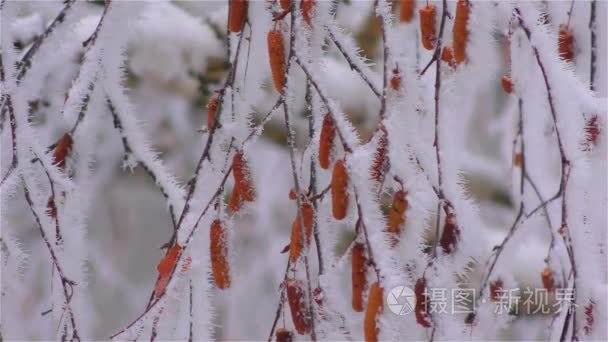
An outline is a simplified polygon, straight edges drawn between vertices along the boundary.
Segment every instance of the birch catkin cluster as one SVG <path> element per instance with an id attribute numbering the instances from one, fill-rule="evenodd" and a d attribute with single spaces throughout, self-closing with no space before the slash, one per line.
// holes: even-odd
<path id="1" fill-rule="evenodd" d="M 289 0 L 193 2 L 50 1 L 46 3 L 1 0 L 0 11 L 1 258 L 2 306 L 0 340 L 263 340 L 284 342 L 296 340 L 607 340 L 608 306 L 606 124 L 607 114 L 606 3 L 601 1 L 562 1 L 386 0 L 352 1 Z"/>

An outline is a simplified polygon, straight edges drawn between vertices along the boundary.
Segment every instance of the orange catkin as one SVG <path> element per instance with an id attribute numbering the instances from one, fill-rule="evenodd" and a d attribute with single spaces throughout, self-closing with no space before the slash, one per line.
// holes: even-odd
<path id="1" fill-rule="evenodd" d="M 256 193 L 251 181 L 250 177 L 250 173 L 248 164 L 242 152 L 238 151 L 235 155 L 234 154 L 232 168 L 233 166 L 233 175 L 235 183 L 235 190 L 242 200 L 251 202 L 255 200 L 256 196 Z"/>
<path id="2" fill-rule="evenodd" d="M 213 125 L 215 118 L 217 109 L 219 105 L 219 102 L 217 98 L 213 98 L 208 102 L 207 107 L 207 126 L 210 130 Z"/>
<path id="3" fill-rule="evenodd" d="M 555 289 L 555 283 L 553 275 L 553 271 L 550 267 L 546 267 L 541 274 L 541 278 L 543 285 L 544 288 L 550 293 L 554 291 Z"/>
<path id="4" fill-rule="evenodd" d="M 452 47 L 446 46 L 443 49 L 441 57 L 441 60 L 447 63 L 452 64 L 454 60 L 453 50 Z"/>
<path id="5" fill-rule="evenodd" d="M 456 12 L 453 29 L 453 44 L 454 58 L 457 64 L 465 61 L 466 57 L 466 48 L 468 36 L 468 31 L 467 26 L 469 18 L 470 12 L 470 4 L 468 0 L 458 0 L 456 7 Z"/>
<path id="6" fill-rule="evenodd" d="M 242 200 L 241 196 L 237 187 L 235 186 L 232 191 L 229 201 L 228 206 L 232 212 L 238 212 L 240 209 L 242 205 Z"/>
<path id="7" fill-rule="evenodd" d="M 504 76 L 503 76 L 501 81 L 502 83 L 503 90 L 508 94 L 511 94 L 513 90 L 513 86 L 512 81 L 510 76 L 506 75 Z"/>
<path id="8" fill-rule="evenodd" d="M 291 279 L 287 279 L 284 284 L 286 288 L 287 298 L 289 305 L 293 323 L 299 335 L 303 335 L 310 332 L 310 321 L 307 314 L 306 305 L 304 301 L 304 292 L 302 282 Z"/>
<path id="9" fill-rule="evenodd" d="M 229 5 L 229 30 L 232 32 L 241 32 L 243 28 L 247 14 L 247 10 L 248 4 L 247 0 L 230 0 Z"/>
<path id="10" fill-rule="evenodd" d="M 426 279 L 423 277 L 417 280 L 414 291 L 416 300 L 415 307 L 415 313 L 416 319 L 418 324 L 426 328 L 431 326 L 430 320 L 429 322 L 430 314 L 428 309 L 429 299 L 426 293 Z"/>
<path id="11" fill-rule="evenodd" d="M 301 0 L 301 1 L 300 5 L 303 18 L 305 22 L 309 25 L 311 25 L 312 17 L 312 11 L 314 7 L 314 0 Z"/>
<path id="12" fill-rule="evenodd" d="M 285 51 L 283 39 L 281 32 L 277 29 L 269 31 L 267 38 L 269 59 L 270 63 L 271 72 L 274 84 L 277 91 L 282 94 L 285 81 L 285 71 L 286 67 L 285 58 Z"/>
<path id="13" fill-rule="evenodd" d="M 286 10 L 290 7 L 291 3 L 291 0 L 280 0 L 279 3 L 280 3 L 280 7 L 284 10 Z"/>
<path id="14" fill-rule="evenodd" d="M 169 250 L 163 259 L 159 263 L 157 266 L 157 270 L 159 273 L 159 277 L 156 284 L 154 294 L 158 298 L 163 293 L 170 280 L 171 274 L 177 262 L 177 259 L 179 255 L 181 250 L 181 246 L 176 242 Z"/>
<path id="15" fill-rule="evenodd" d="M 290 247 L 290 261 L 295 262 L 298 258 L 300 256 L 303 245 L 301 235 L 301 223 L 299 213 L 294 220 L 292 226 L 291 238 Z M 308 247 L 311 242 L 313 226 L 313 209 L 311 205 L 307 203 L 303 203 L 301 207 L 301 211 L 303 216 L 304 228 L 305 233 L 306 237 L 306 243 Z"/>
<path id="16" fill-rule="evenodd" d="M 401 76 L 398 67 L 395 67 L 392 71 L 391 81 L 390 79 L 391 88 L 396 91 L 397 91 L 400 89 L 401 85 Z"/>
<path id="17" fill-rule="evenodd" d="M 415 4 L 415 0 L 401 0 L 400 3 L 400 22 L 408 23 L 413 19 L 414 15 Z"/>
<path id="18" fill-rule="evenodd" d="M 420 22 L 420 28 L 422 44 L 425 49 L 430 50 L 434 49 L 435 37 L 436 6 L 431 4 L 423 7 L 419 10 Z"/>
<path id="19" fill-rule="evenodd" d="M 291 331 L 284 328 L 280 328 L 276 330 L 275 334 L 276 338 L 276 342 L 292 342 L 293 340 L 293 335 Z"/>
<path id="20" fill-rule="evenodd" d="M 344 160 L 340 160 L 335 163 L 332 176 L 331 188 L 332 198 L 332 212 L 335 219 L 340 220 L 345 219 L 347 212 L 349 199 L 348 190 L 348 186 L 349 178 L 346 169 L 345 162 Z"/>
<path id="21" fill-rule="evenodd" d="M 377 325 L 377 319 L 379 315 L 383 309 L 383 290 L 377 281 L 370 288 L 370 292 L 369 292 L 367 309 L 366 309 L 364 321 L 364 330 L 365 340 L 368 342 L 374 342 L 378 341 L 379 329 Z"/>
<path id="22" fill-rule="evenodd" d="M 490 298 L 493 302 L 497 302 L 501 297 L 503 290 L 503 282 L 500 278 L 490 283 Z"/>
<path id="23" fill-rule="evenodd" d="M 231 283 L 229 263 L 227 257 L 227 248 L 226 233 L 220 220 L 214 220 L 210 228 L 210 254 L 212 271 L 216 286 L 220 289 L 224 289 L 229 288 Z"/>
<path id="24" fill-rule="evenodd" d="M 562 24 L 560 27 L 558 35 L 558 47 L 559 57 L 563 60 L 567 62 L 572 62 L 574 58 L 574 49 L 573 45 L 574 41 L 574 37 L 571 30 L 567 26 Z"/>
<path id="25" fill-rule="evenodd" d="M 363 312 L 363 297 L 366 284 L 367 260 L 364 253 L 365 249 L 363 244 L 356 242 L 352 249 L 352 306 L 354 311 L 359 312 Z"/>
<path id="26" fill-rule="evenodd" d="M 333 120 L 328 112 L 324 117 L 321 132 L 319 146 L 319 153 L 318 157 L 320 166 L 324 169 L 328 169 L 330 165 L 330 159 L 333 146 L 333 142 L 335 137 L 336 132 Z"/>
<path id="27" fill-rule="evenodd" d="M 57 167 L 62 168 L 65 166 L 65 160 L 71 149 L 73 144 L 73 139 L 69 133 L 65 133 L 57 142 L 55 150 L 53 154 L 53 158 L 55 163 Z"/>
<path id="28" fill-rule="evenodd" d="M 401 228 L 406 221 L 406 211 L 409 207 L 409 204 L 406 198 L 407 192 L 401 190 L 394 193 L 392 206 L 390 210 L 387 223 L 387 227 L 386 231 L 390 234 L 390 241 L 391 247 L 396 246 L 399 241 L 399 239 L 401 232 Z"/>

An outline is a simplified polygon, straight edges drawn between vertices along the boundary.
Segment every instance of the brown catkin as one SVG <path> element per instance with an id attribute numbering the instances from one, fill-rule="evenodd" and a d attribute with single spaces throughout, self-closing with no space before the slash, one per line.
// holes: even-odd
<path id="1" fill-rule="evenodd" d="M 335 219 L 340 220 L 344 219 L 346 216 L 349 202 L 348 185 L 349 179 L 344 160 L 340 160 L 335 163 L 332 176 L 331 188 L 332 198 L 332 212 Z"/>
<path id="2" fill-rule="evenodd" d="M 247 10 L 248 4 L 247 0 L 229 0 L 229 30 L 232 32 L 241 32 L 243 28 L 247 14 Z"/>
<path id="3" fill-rule="evenodd" d="M 269 30 L 267 38 L 269 59 L 271 72 L 274 84 L 277 91 L 282 94 L 285 81 L 285 71 L 286 67 L 285 56 L 285 51 L 282 33 L 279 29 L 274 29 L 270 31 Z"/>
<path id="4" fill-rule="evenodd" d="M 445 253 L 449 254 L 455 250 L 460 233 L 460 232 L 455 220 L 455 216 L 453 213 L 449 213 L 446 218 L 442 235 L 440 241 L 440 245 Z"/>
<path id="5" fill-rule="evenodd" d="M 301 0 L 300 7 L 301 5 L 301 10 L 304 21 L 309 25 L 311 25 L 312 17 L 312 13 L 314 6 L 314 0 Z"/>
<path id="6" fill-rule="evenodd" d="M 253 187 L 250 176 L 250 172 L 248 164 L 242 152 L 238 151 L 235 155 L 234 154 L 232 168 L 233 166 L 233 175 L 235 183 L 235 190 L 242 200 L 251 202 L 255 200 L 256 196 L 255 190 Z"/>
<path id="7" fill-rule="evenodd" d="M 458 0 L 456 7 L 456 12 L 453 29 L 453 43 L 454 59 L 458 64 L 466 60 L 466 48 L 468 36 L 468 31 L 467 26 L 469 18 L 470 12 L 470 4 L 468 0 Z"/>
<path id="8" fill-rule="evenodd" d="M 293 340 L 293 335 L 291 331 L 284 328 L 278 328 L 275 333 L 276 338 L 276 342 L 292 342 Z"/>
<path id="9" fill-rule="evenodd" d="M 280 0 L 279 3 L 280 3 L 280 7 L 284 10 L 290 9 L 289 8 L 291 4 L 291 0 Z"/>
<path id="10" fill-rule="evenodd" d="M 574 37 L 571 30 L 567 26 L 562 24 L 559 29 L 558 38 L 558 47 L 559 57 L 563 60 L 567 62 L 572 62 L 574 58 L 574 46 L 573 48 L 574 41 Z"/>
<path id="11" fill-rule="evenodd" d="M 377 282 L 371 285 L 368 298 L 368 302 L 364 320 L 364 329 L 365 341 L 370 342 L 374 342 L 378 341 L 379 329 L 377 323 L 378 316 L 379 316 L 383 309 L 383 290 L 381 286 Z"/>
<path id="12" fill-rule="evenodd" d="M 213 98 L 208 102 L 207 107 L 207 126 L 210 130 L 213 125 L 215 118 L 217 109 L 219 105 L 219 102 L 217 98 Z"/>
<path id="13" fill-rule="evenodd" d="M 504 75 L 501 80 L 503 89 L 507 94 L 511 94 L 513 90 L 513 86 L 511 77 L 507 75 Z"/>
<path id="14" fill-rule="evenodd" d="M 393 198 L 392 206 L 389 213 L 387 223 L 387 227 L 386 231 L 390 234 L 390 241 L 391 247 L 396 246 L 399 241 L 400 236 L 402 227 L 406 221 L 406 211 L 409 207 L 409 204 L 406 198 L 407 192 L 399 190 L 395 192 Z"/>
<path id="15" fill-rule="evenodd" d="M 416 319 L 418 324 L 426 328 L 432 326 L 429 320 L 430 316 L 428 305 L 429 299 L 426 293 L 426 279 L 423 277 L 418 279 L 415 285 L 415 290 L 414 288 L 416 302 L 415 303 L 415 313 Z"/>
<path id="16" fill-rule="evenodd" d="M 361 312 L 364 310 L 363 303 L 363 297 L 366 284 L 367 262 L 365 255 L 365 249 L 363 243 L 356 242 L 352 249 L 352 306 L 354 311 Z"/>
<path id="17" fill-rule="evenodd" d="M 227 253 L 227 242 L 226 233 L 220 220 L 215 219 L 211 225 L 210 230 L 210 254 L 212 271 L 216 286 L 220 289 L 225 289 L 230 287 L 231 282 L 230 271 Z"/>
<path id="18" fill-rule="evenodd" d="M 71 150 L 73 143 L 73 139 L 69 133 L 65 133 L 58 141 L 53 154 L 53 158 L 56 166 L 60 168 L 65 168 L 65 160 Z"/>
<path id="19" fill-rule="evenodd" d="M 430 50 L 434 49 L 436 36 L 435 35 L 436 6 L 431 4 L 423 7 L 419 10 L 420 22 L 420 28 L 422 44 L 425 49 Z"/>
<path id="20" fill-rule="evenodd" d="M 411 22 L 414 16 L 415 4 L 415 0 L 401 0 L 400 3 L 400 22 L 408 23 Z"/>
<path id="21" fill-rule="evenodd" d="M 379 183 L 383 183 L 385 176 L 388 171 L 390 167 L 390 163 L 387 155 L 388 149 L 388 141 L 386 129 L 382 126 L 380 130 L 376 151 L 374 157 L 371 168 L 371 178 Z"/>
<path id="22" fill-rule="evenodd" d="M 302 282 L 291 279 L 287 279 L 284 284 L 286 288 L 287 300 L 289 305 L 293 323 L 299 335 L 303 335 L 310 332 L 310 321 L 307 314 L 306 305 L 304 299 L 304 292 Z"/>
<path id="23" fill-rule="evenodd" d="M 319 165 L 324 169 L 328 169 L 331 164 L 331 160 L 330 159 L 334 140 L 336 131 L 335 126 L 330 114 L 328 112 L 324 117 L 322 126 L 321 131 L 319 145 L 319 155 L 318 153 Z"/>
<path id="24" fill-rule="evenodd" d="M 294 220 L 292 224 L 291 240 L 290 245 L 290 261 L 295 262 L 298 258 L 300 256 L 303 245 L 301 235 L 301 222 L 299 213 Z M 304 203 L 301 207 L 301 211 L 303 216 L 304 228 L 305 233 L 306 237 L 306 243 L 308 247 L 311 243 L 313 226 L 313 216 L 314 214 L 312 206 L 308 203 Z"/>

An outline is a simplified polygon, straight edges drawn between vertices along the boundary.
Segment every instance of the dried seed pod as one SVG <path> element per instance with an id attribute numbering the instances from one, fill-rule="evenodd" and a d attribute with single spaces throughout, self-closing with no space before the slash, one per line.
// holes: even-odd
<path id="1" fill-rule="evenodd" d="M 453 51 L 452 47 L 448 46 L 445 46 L 443 49 L 441 57 L 441 60 L 451 65 L 454 63 L 454 58 Z"/>
<path id="2" fill-rule="evenodd" d="M 550 293 L 554 291 L 555 289 L 555 284 L 553 271 L 550 267 L 546 267 L 543 271 L 541 275 L 541 279 L 543 284 L 543 287 Z"/>
<path id="3" fill-rule="evenodd" d="M 400 3 L 400 22 L 408 23 L 412 20 L 414 16 L 415 4 L 415 0 L 401 0 Z"/>
<path id="4" fill-rule="evenodd" d="M 364 329 L 365 341 L 372 342 L 378 341 L 379 327 L 378 329 L 377 320 L 380 314 L 383 310 L 383 290 L 381 286 L 377 282 L 371 285 L 369 294 L 368 299 L 368 303 L 367 308 L 365 313 L 364 324 Z"/>
<path id="5" fill-rule="evenodd" d="M 251 181 L 250 177 L 250 173 L 248 163 L 244 157 L 243 152 L 239 151 L 234 155 L 232 164 L 234 181 L 235 181 L 235 188 L 239 195 L 242 200 L 251 202 L 255 200 L 256 196 L 256 193 Z"/>
<path id="6" fill-rule="evenodd" d="M 55 164 L 58 168 L 65 168 L 65 160 L 71 150 L 73 143 L 73 139 L 69 133 L 65 133 L 58 141 L 54 150 L 53 157 Z"/>
<path id="7" fill-rule="evenodd" d="M 275 334 L 276 338 L 276 342 L 292 342 L 293 340 L 293 335 L 291 331 L 284 328 L 280 328 L 276 330 Z"/>
<path id="8" fill-rule="evenodd" d="M 301 253 L 303 246 L 301 235 L 300 217 L 298 213 L 293 222 L 292 227 L 290 247 L 290 261 L 294 262 L 297 260 Z M 301 211 L 303 216 L 304 229 L 306 236 L 306 241 L 308 247 L 311 243 L 313 227 L 313 216 L 314 214 L 312 206 L 308 203 L 303 203 L 301 207 Z"/>
<path id="9" fill-rule="evenodd" d="M 319 145 L 319 155 L 318 153 L 319 165 L 324 169 L 328 169 L 331 164 L 330 158 L 333 146 L 333 142 L 335 137 L 336 129 L 331 115 L 328 112 L 324 117 L 322 126 L 321 131 Z"/>
<path id="10" fill-rule="evenodd" d="M 155 288 L 154 294 L 157 299 L 160 295 L 161 296 L 169 282 L 172 272 L 178 260 L 178 257 L 181 251 L 181 246 L 176 242 L 168 251 L 167 253 L 157 266 L 157 270 L 159 275 Z"/>
<path id="11" fill-rule="evenodd" d="M 305 22 L 309 25 L 311 25 L 312 17 L 312 13 L 314 6 L 314 0 L 301 0 L 300 6 L 303 18 Z"/>
<path id="12" fill-rule="evenodd" d="M 332 198 L 332 212 L 335 219 L 340 220 L 344 219 L 347 213 L 349 200 L 348 187 L 349 177 L 346 168 L 344 160 L 340 160 L 335 163 L 332 176 L 331 188 Z"/>
<path id="13" fill-rule="evenodd" d="M 229 0 L 229 30 L 232 32 L 241 32 L 243 28 L 247 14 L 248 4 L 247 0 Z"/>
<path id="14" fill-rule="evenodd" d="M 213 98 L 208 102 L 207 107 L 208 114 L 207 119 L 207 126 L 210 130 L 213 125 L 215 118 L 217 109 L 219 105 L 219 102 L 217 98 Z"/>
<path id="15" fill-rule="evenodd" d="M 373 162 L 371 168 L 371 178 L 377 182 L 381 184 L 384 182 L 384 178 L 390 167 L 390 162 L 387 154 L 388 152 L 388 140 L 386 131 L 384 127 L 381 127 L 379 137 Z"/>
<path id="16" fill-rule="evenodd" d="M 393 90 L 398 91 L 401 87 L 401 77 L 398 66 L 397 68 L 396 66 L 392 71 L 392 76 L 390 81 L 391 87 Z"/>
<path id="17" fill-rule="evenodd" d="M 510 76 L 506 75 L 502 77 L 502 85 L 503 89 L 506 93 L 511 94 L 513 90 L 513 86 L 512 81 Z"/>
<path id="18" fill-rule="evenodd" d="M 501 297 L 501 294 L 503 290 L 503 282 L 500 278 L 490 283 L 490 298 L 493 302 L 497 302 Z"/>
<path id="19" fill-rule="evenodd" d="M 267 37 L 268 50 L 271 72 L 274 84 L 277 91 L 281 94 L 283 94 L 283 89 L 285 82 L 285 68 L 286 70 L 285 51 L 283 37 L 281 31 L 277 29 L 270 30 Z"/>
<path id="20" fill-rule="evenodd" d="M 310 320 L 307 313 L 306 305 L 304 299 L 304 292 L 302 282 L 291 279 L 287 279 L 284 284 L 286 288 L 287 297 L 293 322 L 294 325 L 298 334 L 303 335 L 310 332 Z"/>
<path id="21" fill-rule="evenodd" d="M 367 262 L 365 255 L 365 248 L 363 244 L 356 242 L 352 249 L 352 306 L 354 311 L 359 312 L 363 312 L 363 297 L 366 284 Z"/>
<path id="22" fill-rule="evenodd" d="M 431 4 L 423 7 L 419 10 L 420 22 L 420 29 L 422 44 L 425 49 L 430 50 L 434 49 L 435 43 L 435 36 L 436 6 Z"/>
<path id="23" fill-rule="evenodd" d="M 466 48 L 468 36 L 468 32 L 467 27 L 468 22 L 470 13 L 470 4 L 468 0 L 458 0 L 456 7 L 456 12 L 453 29 L 453 45 L 454 59 L 458 64 L 466 60 Z"/>
<path id="24" fill-rule="evenodd" d="M 423 277 L 418 279 L 415 285 L 415 291 L 414 289 L 416 300 L 415 309 L 415 313 L 416 319 L 418 324 L 426 328 L 431 327 L 430 318 L 430 313 L 428 309 L 429 300 L 428 296 L 426 292 L 426 279 Z"/>
<path id="25" fill-rule="evenodd" d="M 449 213 L 447 216 L 445 221 L 443 233 L 440 240 L 440 244 L 442 248 L 445 253 L 449 254 L 455 250 L 460 233 L 459 229 L 455 221 L 455 216 L 453 213 Z"/>
<path id="26" fill-rule="evenodd" d="M 224 289 L 229 288 L 231 283 L 230 270 L 228 259 L 227 238 L 226 233 L 220 220 L 215 219 L 211 225 L 210 232 L 210 254 L 212 271 L 216 286 L 220 289 Z"/>
<path id="27" fill-rule="evenodd" d="M 284 10 L 290 9 L 289 8 L 291 4 L 291 0 L 280 0 L 279 3 L 280 3 L 280 7 Z"/>
<path id="28" fill-rule="evenodd" d="M 563 60 L 567 62 L 572 62 L 574 58 L 574 37 L 571 30 L 569 29 L 567 25 L 562 24 L 559 29 L 558 40 L 558 47 L 559 57 Z"/>
<path id="29" fill-rule="evenodd" d="M 406 211 L 409 207 L 409 204 L 406 198 L 407 192 L 399 190 L 394 193 L 393 199 L 392 206 L 390 210 L 388 218 L 386 232 L 390 233 L 390 241 L 391 247 L 395 247 L 399 241 L 401 233 L 401 228 L 406 221 Z"/>

